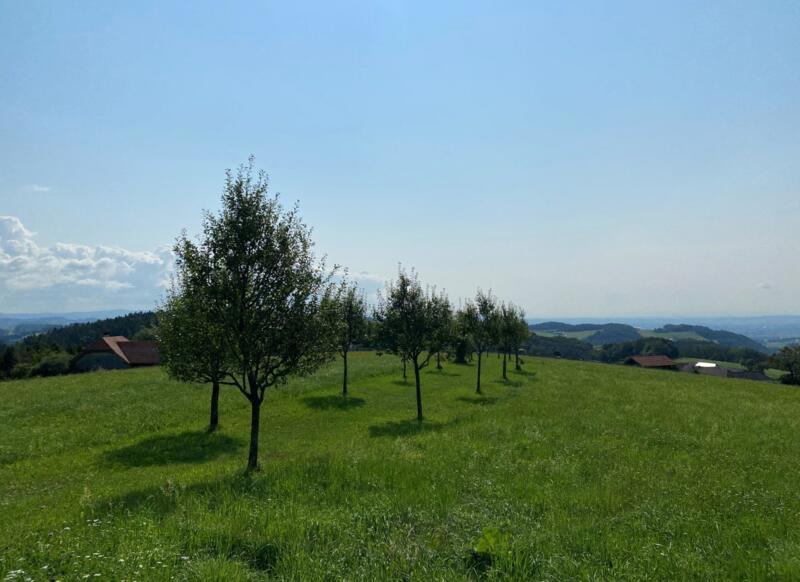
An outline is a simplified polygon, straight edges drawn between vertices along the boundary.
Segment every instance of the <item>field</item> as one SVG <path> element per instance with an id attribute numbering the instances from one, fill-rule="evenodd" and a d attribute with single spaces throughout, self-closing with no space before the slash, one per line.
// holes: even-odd
<path id="1" fill-rule="evenodd" d="M 398 360 L 365 352 L 353 357 L 351 398 L 340 398 L 338 363 L 269 395 L 262 419 L 262 472 L 244 477 L 249 414 L 247 401 L 231 389 L 222 394 L 220 433 L 205 435 L 208 387 L 173 383 L 157 368 L 0 383 L 0 579 L 220 580 L 543 579 L 800 579 L 800 390 L 782 386 L 574 361 L 527 359 L 524 370 L 503 383 L 494 354 L 484 369 L 484 396 L 474 395 L 474 366 L 447 365 L 444 371 L 429 370 L 422 375 L 426 422 L 416 423 L 413 385 L 402 381 Z"/>

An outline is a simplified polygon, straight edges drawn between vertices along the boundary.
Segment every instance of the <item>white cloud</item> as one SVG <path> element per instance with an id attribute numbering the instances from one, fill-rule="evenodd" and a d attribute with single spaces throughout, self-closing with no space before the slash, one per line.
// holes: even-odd
<path id="1" fill-rule="evenodd" d="M 31 184 L 24 186 L 24 191 L 39 193 L 46 193 L 51 191 L 52 189 L 51 187 L 37 184 Z"/>
<path id="2" fill-rule="evenodd" d="M 31 311 L 40 310 L 57 311 L 112 308 L 151 308 L 160 297 L 168 281 L 174 261 L 171 250 L 165 247 L 151 252 L 132 251 L 112 246 L 95 246 L 66 243 L 57 243 L 51 246 L 40 246 L 35 239 L 35 234 L 26 228 L 17 217 L 0 216 L 0 311 Z"/>

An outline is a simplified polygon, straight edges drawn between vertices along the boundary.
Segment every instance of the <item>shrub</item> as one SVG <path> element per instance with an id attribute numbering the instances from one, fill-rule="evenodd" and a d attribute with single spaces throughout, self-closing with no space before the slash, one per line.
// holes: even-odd
<path id="1" fill-rule="evenodd" d="M 49 354 L 44 357 L 30 369 L 30 376 L 54 376 L 68 373 L 70 370 L 70 355 L 62 352 Z"/>

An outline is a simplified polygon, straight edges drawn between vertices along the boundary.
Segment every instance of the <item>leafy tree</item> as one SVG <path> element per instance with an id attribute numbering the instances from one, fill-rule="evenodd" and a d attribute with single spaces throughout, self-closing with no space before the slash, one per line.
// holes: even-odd
<path id="1" fill-rule="evenodd" d="M 219 422 L 219 397 L 221 385 L 234 385 L 232 360 L 229 356 L 225 333 L 212 310 L 213 260 L 205 248 L 200 248 L 189 240 L 183 235 L 177 240 L 174 250 L 176 257 L 176 275 L 168 292 L 165 303 L 158 312 L 156 335 L 162 363 L 171 377 L 184 382 L 207 383 L 212 384 L 208 432 L 216 432 Z"/>
<path id="2" fill-rule="evenodd" d="M 422 289 L 415 271 L 408 274 L 401 268 L 396 282 L 390 282 L 381 297 L 375 313 L 375 319 L 381 323 L 383 336 L 387 341 L 387 350 L 397 355 L 406 362 L 410 362 L 414 370 L 417 406 L 417 419 L 421 421 L 423 417 L 420 371 L 428 365 L 433 354 L 429 349 L 439 331 L 440 319 L 436 313 L 437 305 L 447 300 L 442 297 L 437 299 L 434 293 Z"/>
<path id="3" fill-rule="evenodd" d="M 434 329 L 429 347 L 429 351 L 436 354 L 436 364 L 437 370 L 442 370 L 441 359 L 441 353 L 452 342 L 454 325 L 453 320 L 453 309 L 449 300 L 445 294 L 440 294 L 432 293 L 430 297 Z"/>
<path id="4" fill-rule="evenodd" d="M 525 311 L 520 307 L 515 307 L 516 314 L 514 328 L 512 335 L 512 346 L 515 356 L 515 368 L 517 371 L 521 370 L 520 352 L 525 344 L 529 339 L 531 334 L 528 324 L 525 318 Z"/>
<path id="5" fill-rule="evenodd" d="M 251 427 L 247 471 L 258 469 L 261 406 L 267 389 L 284 382 L 290 376 L 311 373 L 334 355 L 336 328 L 333 311 L 325 308 L 335 300 L 336 289 L 331 280 L 332 274 L 314 256 L 310 230 L 300 219 L 296 205 L 291 211 L 284 209 L 276 196 L 269 196 L 266 173 L 253 174 L 253 157 L 235 173 L 227 171 L 221 211 L 217 214 L 206 213 L 200 245 L 203 255 L 208 257 L 209 273 L 204 282 L 203 299 L 207 304 L 205 315 L 215 330 L 219 330 L 232 373 L 229 378 L 251 405 Z"/>
<path id="6" fill-rule="evenodd" d="M 490 349 L 497 339 L 497 302 L 491 292 L 485 293 L 479 290 L 476 295 L 475 300 L 466 303 L 461 313 L 462 324 L 477 355 L 477 370 L 476 393 L 481 394 L 481 371 L 482 355 Z"/>
<path id="7" fill-rule="evenodd" d="M 343 396 L 347 396 L 348 390 L 348 354 L 353 344 L 363 341 L 367 334 L 367 319 L 366 315 L 367 309 L 366 300 L 354 284 L 344 284 L 340 291 L 339 298 L 335 305 L 338 323 L 338 332 L 337 341 L 339 352 L 343 360 L 343 377 L 342 392 Z"/>
<path id="8" fill-rule="evenodd" d="M 6 346 L 0 359 L 0 373 L 5 377 L 11 377 L 13 371 L 18 362 L 16 352 L 14 346 Z"/>
<path id="9" fill-rule="evenodd" d="M 504 302 L 499 307 L 497 313 L 497 335 L 498 347 L 502 353 L 502 378 L 508 381 L 507 372 L 507 362 L 515 345 L 518 321 L 516 308 L 513 304 Z"/>
<path id="10" fill-rule="evenodd" d="M 800 385 L 800 345 L 795 346 L 785 346 L 772 357 L 770 361 L 771 366 L 778 369 L 789 372 L 781 378 L 781 383 L 788 384 Z"/>

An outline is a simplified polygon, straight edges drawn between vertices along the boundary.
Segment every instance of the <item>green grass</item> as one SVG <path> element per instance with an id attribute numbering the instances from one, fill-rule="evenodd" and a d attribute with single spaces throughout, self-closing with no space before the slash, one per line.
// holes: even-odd
<path id="1" fill-rule="evenodd" d="M 499 380 L 499 361 L 492 355 L 485 369 L 483 397 L 474 395 L 474 366 L 451 366 L 423 373 L 426 422 L 416 423 L 413 385 L 402 381 L 396 359 L 360 353 L 353 358 L 352 397 L 344 404 L 339 396 L 338 364 L 272 393 L 265 404 L 262 422 L 263 471 L 244 477 L 249 416 L 246 400 L 230 389 L 221 400 L 221 432 L 205 435 L 208 388 L 170 382 L 159 368 L 0 383 L 0 575 L 9 580 L 83 579 L 152 580 L 608 579 L 800 579 L 800 390 L 782 386 L 590 363 L 530 358 L 508 383 Z"/>

